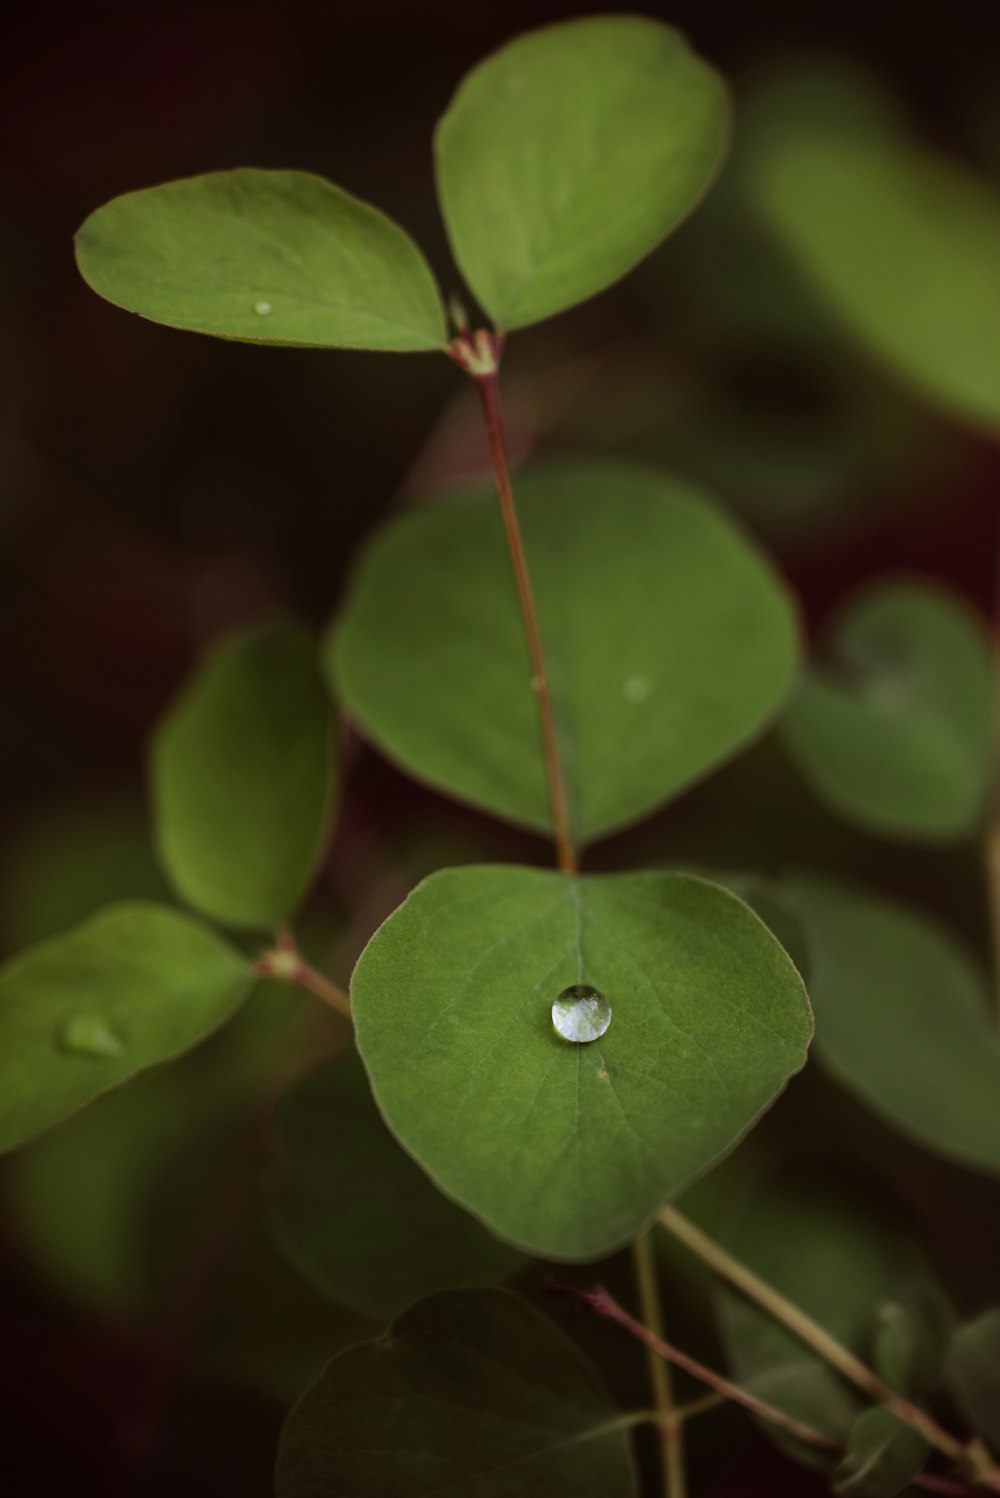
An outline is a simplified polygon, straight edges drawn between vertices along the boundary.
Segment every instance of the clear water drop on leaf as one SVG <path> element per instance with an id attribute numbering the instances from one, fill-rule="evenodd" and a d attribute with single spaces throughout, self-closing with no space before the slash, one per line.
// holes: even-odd
<path id="1" fill-rule="evenodd" d="M 552 1022 L 557 1032 L 565 1039 L 575 1043 L 587 1043 L 596 1040 L 605 1034 L 611 1023 L 612 1009 L 608 999 L 599 990 L 588 984 L 576 983 L 562 991 L 552 1005 Z"/>
<path id="2" fill-rule="evenodd" d="M 125 1049 L 123 1042 L 102 1016 L 79 1014 L 70 1016 L 61 1023 L 58 1033 L 58 1042 L 61 1049 L 73 1054 L 98 1058 L 113 1058 L 121 1056 Z"/>
<path id="3" fill-rule="evenodd" d="M 253 309 L 256 315 L 263 317 L 268 316 L 272 313 L 273 309 L 272 305 L 265 300 L 260 300 L 255 303 Z"/>
<path id="4" fill-rule="evenodd" d="M 646 677 L 637 675 L 629 677 L 622 685 L 622 695 L 626 702 L 637 704 L 645 701 L 650 695 L 650 683 Z"/>

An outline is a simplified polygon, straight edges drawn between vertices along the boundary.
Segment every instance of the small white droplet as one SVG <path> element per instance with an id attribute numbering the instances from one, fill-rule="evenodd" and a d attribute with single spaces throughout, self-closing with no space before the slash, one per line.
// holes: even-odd
<path id="1" fill-rule="evenodd" d="M 536 694 L 541 692 L 544 687 L 544 678 L 540 675 L 534 675 L 531 679 L 531 688 Z"/>
<path id="2" fill-rule="evenodd" d="M 622 696 L 628 703 L 640 703 L 646 700 L 650 695 L 651 687 L 649 680 L 642 676 L 637 675 L 627 678 L 622 687 Z"/>
<path id="3" fill-rule="evenodd" d="M 599 990 L 588 984 L 579 983 L 570 986 L 558 995 L 552 1006 L 552 1022 L 558 1033 L 565 1039 L 579 1044 L 591 1042 L 599 1038 L 607 1031 L 612 1019 L 612 1010 L 609 1001 Z"/>
<path id="4" fill-rule="evenodd" d="M 268 316 L 272 313 L 273 309 L 272 305 L 264 299 L 255 303 L 253 309 L 256 315 L 263 317 Z"/>

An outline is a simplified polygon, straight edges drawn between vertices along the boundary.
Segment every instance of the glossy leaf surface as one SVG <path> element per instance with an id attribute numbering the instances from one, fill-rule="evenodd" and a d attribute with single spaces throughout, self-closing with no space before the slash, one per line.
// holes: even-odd
<path id="1" fill-rule="evenodd" d="M 11 1149 L 137 1072 L 187 1049 L 223 1022 L 234 1011 L 250 986 L 249 966 L 239 954 L 199 923 L 165 907 L 124 903 L 108 909 L 68 933 L 28 949 L 0 970 L 0 1149 Z"/>
<path id="2" fill-rule="evenodd" d="M 294 625 L 279 623 L 237 636 L 216 647 L 203 661 L 161 725 L 154 741 L 152 775 L 158 838 L 163 861 L 178 890 L 189 903 L 219 921 L 239 927 L 272 928 L 285 921 L 304 893 L 326 834 L 331 787 L 332 741 L 329 711 L 310 639 Z"/>
<path id="3" fill-rule="evenodd" d="M 281 1437 L 276 1474 L 276 1498 L 396 1498 L 403 1492 L 419 1498 L 626 1498 L 634 1493 L 625 1425 L 588 1362 L 556 1326 L 516 1296 L 498 1289 L 443 1292 L 418 1302 L 393 1325 L 385 1339 L 354 1348 L 333 1361 L 292 1410 Z"/>
<path id="4" fill-rule="evenodd" d="M 512 329 L 534 323 L 599 292 L 626 273 L 670 232 L 707 190 L 721 162 L 728 134 L 728 102 L 720 77 L 689 49 L 678 31 L 641 16 L 598 16 L 534 31 L 513 40 L 474 69 L 462 83 L 439 126 L 436 138 L 437 178 L 445 220 L 457 262 L 473 292 L 499 328 Z"/>
<path id="5" fill-rule="evenodd" d="M 544 469 L 517 481 L 518 499 L 551 688 L 560 753 L 576 837 L 583 842 L 633 821 L 697 780 L 760 732 L 790 688 L 797 650 L 795 619 L 789 599 L 767 562 L 718 510 L 687 486 L 648 470 L 606 465 Z M 381 531 L 364 556 L 328 652 L 329 668 L 342 699 L 365 733 L 403 767 L 435 786 L 516 822 L 543 830 L 551 828 L 536 697 L 496 496 L 488 492 L 420 508 Z M 622 546 L 623 534 L 642 543 Z"/>
<path id="6" fill-rule="evenodd" d="M 76 235 L 77 262 L 87 284 L 110 302 L 161 324 L 236 340 L 290 345 L 351 347 L 396 351 L 430 350 L 442 346 L 448 338 L 440 296 L 424 257 L 408 235 L 381 212 L 315 175 L 306 172 L 238 169 L 179 180 L 117 197 L 92 213 Z"/>
<path id="7" fill-rule="evenodd" d="M 783 729 L 790 751 L 816 791 L 836 810 L 863 827 L 887 836 L 933 840 L 967 836 L 982 817 L 992 759 L 993 663 L 986 627 L 962 602 L 937 589 L 916 583 L 877 585 L 855 600 L 835 623 L 829 644 L 830 665 L 816 664 L 806 674 L 785 715 Z"/>
<path id="8" fill-rule="evenodd" d="M 358 964 L 352 985 L 357 1038 L 378 1102 L 390 1126 L 441 1188 L 486 1221 L 497 1233 L 529 1251 L 560 1258 L 591 1259 L 630 1238 L 661 1204 L 733 1147 L 804 1061 L 812 1022 L 800 977 L 779 945 L 749 908 L 717 886 L 681 875 L 643 874 L 580 879 L 522 868 L 481 866 L 441 872 L 428 878 L 376 933 Z M 582 1045 L 563 1040 L 553 1027 L 552 1004 L 564 989 L 581 981 L 596 987 L 612 1005 L 611 1025 L 600 1039 Z"/>

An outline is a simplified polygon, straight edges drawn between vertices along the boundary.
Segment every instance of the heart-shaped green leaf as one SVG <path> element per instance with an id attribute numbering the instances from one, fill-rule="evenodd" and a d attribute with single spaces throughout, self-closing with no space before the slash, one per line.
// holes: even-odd
<path id="1" fill-rule="evenodd" d="M 976 1430 L 996 1445 L 1000 1445 L 1000 1308 L 992 1308 L 960 1328 L 953 1342 L 949 1357 L 948 1370 L 949 1383 L 961 1408 Z"/>
<path id="2" fill-rule="evenodd" d="M 384 1339 L 354 1348 L 333 1361 L 292 1410 L 283 1430 L 276 1470 L 277 1498 L 458 1498 L 630 1498 L 634 1491 L 626 1430 L 637 1421 L 616 1411 L 593 1368 L 555 1325 L 510 1292 L 486 1289 L 444 1292 L 424 1299 L 403 1314 Z"/>
<path id="3" fill-rule="evenodd" d="M 1000 1038 L 990 1020 L 983 977 L 963 948 L 927 914 L 815 875 L 797 875 L 785 883 L 806 929 L 811 959 L 810 991 L 816 1014 L 815 1057 L 836 1080 L 897 1130 L 930 1149 L 972 1167 L 1000 1172 Z"/>
<path id="4" fill-rule="evenodd" d="M 486 1284 L 514 1273 L 524 1261 L 438 1192 L 392 1137 L 375 1108 L 363 1067 L 348 1059 L 308 1075 L 281 1098 L 274 1121 L 277 1172 L 272 1197 L 272 1222 L 277 1241 L 290 1261 L 324 1294 L 374 1317 L 388 1319 L 416 1299 L 434 1290 Z"/>
<path id="5" fill-rule="evenodd" d="M 922 1471 L 931 1449 L 919 1431 L 901 1421 L 886 1408 L 871 1408 L 860 1415 L 848 1434 L 846 1456 L 833 1476 L 832 1485 L 837 1493 L 864 1495 L 868 1498 L 891 1498 L 905 1488 Z"/>
<path id="6" fill-rule="evenodd" d="M 992 759 L 994 679 L 991 648 L 984 625 L 960 601 L 924 584 L 877 585 L 852 603 L 834 625 L 830 642 L 831 667 L 814 666 L 805 676 L 782 721 L 786 741 L 796 761 L 817 792 L 842 815 L 880 834 L 904 838 L 945 839 L 966 836 L 982 817 Z"/>
<path id="7" fill-rule="evenodd" d="M 359 348 L 394 351 L 431 350 L 445 345 L 448 335 L 438 288 L 420 250 L 403 230 L 374 207 L 307 172 L 239 169 L 185 179 L 118 197 L 92 213 L 76 235 L 77 263 L 86 282 L 106 300 L 161 324 L 226 338 L 267 344 Z"/>
<path id="8" fill-rule="evenodd" d="M 461 84 L 437 130 L 436 153 L 439 194 L 455 257 L 470 287 L 499 328 L 511 329 L 531 324 L 590 297 L 623 276 L 683 219 L 706 191 L 720 166 L 728 136 L 728 100 L 721 80 L 672 28 L 640 16 L 598 16 L 538 30 L 517 38 L 480 64 Z"/>
<path id="9" fill-rule="evenodd" d="M 548 1257 L 589 1260 L 628 1240 L 659 1207 L 734 1145 L 804 1061 L 812 1023 L 801 980 L 784 952 L 756 916 L 730 893 L 697 878 L 653 873 L 580 879 L 526 868 L 481 866 L 444 871 L 427 878 L 372 938 L 355 971 L 352 990 L 358 1044 L 388 1125 L 441 1187 L 515 1244 Z M 611 1006 L 611 1025 L 591 1043 L 573 1044 L 554 1029 L 552 1003 L 578 983 L 598 989 Z"/>
<path id="10" fill-rule="evenodd" d="M 911 1224 L 885 1191 L 882 1183 L 803 1164 L 757 1180 L 720 1236 L 735 1255 L 796 1306 L 805 1311 L 861 1359 L 866 1360 L 878 1328 L 877 1309 L 888 1299 L 910 1294 L 935 1283 Z M 835 1441 L 845 1443 L 864 1405 L 862 1397 L 814 1352 L 762 1308 L 725 1287 L 718 1292 L 720 1328 L 735 1377 L 752 1392 Z M 776 1441 L 808 1464 L 830 1466 L 830 1457 L 765 1425 Z"/>
<path id="11" fill-rule="evenodd" d="M 837 138 L 810 131 L 775 141 L 758 155 L 755 190 L 763 215 L 850 330 L 881 361 L 925 396 L 990 431 L 1000 427 L 1000 300 L 996 293 L 996 267 L 1000 260 L 1000 194 L 959 165 L 887 140 Z"/>
<path id="12" fill-rule="evenodd" d="M 280 622 L 225 641 L 205 659 L 159 729 L 153 746 L 152 775 L 158 837 L 162 859 L 181 896 L 214 919 L 238 927 L 273 928 L 288 918 L 305 891 L 326 834 L 331 787 L 332 750 L 330 716 L 311 641 L 298 627 Z"/>
<path id="13" fill-rule="evenodd" d="M 237 952 L 197 922 L 174 911 L 152 905 L 122 904 L 104 911 L 67 934 L 32 947 L 0 970 L 0 1149 L 10 1149 L 43 1130 L 134 1073 L 187 1049 L 224 1021 L 244 997 L 250 983 L 249 965 Z"/>
<path id="14" fill-rule="evenodd" d="M 594 465 L 547 469 L 518 481 L 519 504 L 554 704 L 558 742 L 576 838 L 583 842 L 635 820 L 698 779 L 760 731 L 788 691 L 796 656 L 796 628 L 790 600 L 766 561 L 712 505 L 684 484 L 629 466 Z M 340 694 L 366 734 L 404 767 L 432 784 L 519 823 L 548 831 L 551 819 L 530 665 L 496 498 L 485 492 L 471 498 L 421 507 L 377 534 L 361 564 L 342 619 L 332 637 L 327 659 Z M 641 538 L 641 546 L 622 546 L 622 535 Z"/>

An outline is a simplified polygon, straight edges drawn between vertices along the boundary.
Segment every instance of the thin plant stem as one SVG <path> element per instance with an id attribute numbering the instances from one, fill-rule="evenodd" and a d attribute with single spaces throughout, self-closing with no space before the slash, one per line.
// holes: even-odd
<path id="1" fill-rule="evenodd" d="M 597 1315 L 621 1325 L 656 1355 L 676 1365 L 725 1398 L 744 1407 L 754 1414 L 810 1445 L 834 1451 L 841 1449 L 838 1443 L 750 1393 L 670 1344 L 641 1322 L 629 1315 L 602 1286 L 597 1286 L 590 1290 L 550 1282 L 546 1285 L 550 1293 L 567 1295 L 587 1307 Z M 676 1410 L 670 1419 L 677 1421 Z"/>
<path id="2" fill-rule="evenodd" d="M 545 767 L 549 792 L 558 865 L 565 873 L 578 873 L 578 861 L 573 841 L 567 791 L 560 760 L 551 692 L 525 550 L 513 492 L 499 388 L 498 358 L 502 340 L 482 331 L 470 336 L 467 330 L 448 348 L 449 357 L 474 378 L 481 404 L 505 533 L 528 647 L 531 670 L 531 685 L 537 700 Z"/>
<path id="3" fill-rule="evenodd" d="M 900 1420 L 917 1430 L 934 1447 L 967 1472 L 974 1481 L 1000 1491 L 1000 1469 L 983 1470 L 968 1447 L 941 1427 L 931 1416 L 895 1391 L 808 1314 L 792 1303 L 673 1208 L 664 1208 L 659 1215 L 659 1222 L 711 1268 L 783 1325 L 877 1404 L 885 1407 Z"/>
<path id="4" fill-rule="evenodd" d="M 660 1418 L 658 1423 L 662 1442 L 662 1473 L 664 1498 L 686 1498 L 687 1487 L 684 1454 L 683 1422 L 678 1417 L 670 1363 L 647 1343 L 646 1348 L 648 1372 L 656 1409 Z M 632 1250 L 641 1320 L 661 1340 L 665 1333 L 652 1234 L 648 1229 L 633 1241 Z"/>
<path id="5" fill-rule="evenodd" d="M 310 992 L 348 1020 L 353 1017 L 349 998 L 342 988 L 306 962 L 286 933 L 282 933 L 275 948 L 261 956 L 254 964 L 254 973 L 260 978 L 273 978 L 292 983 Z"/>

